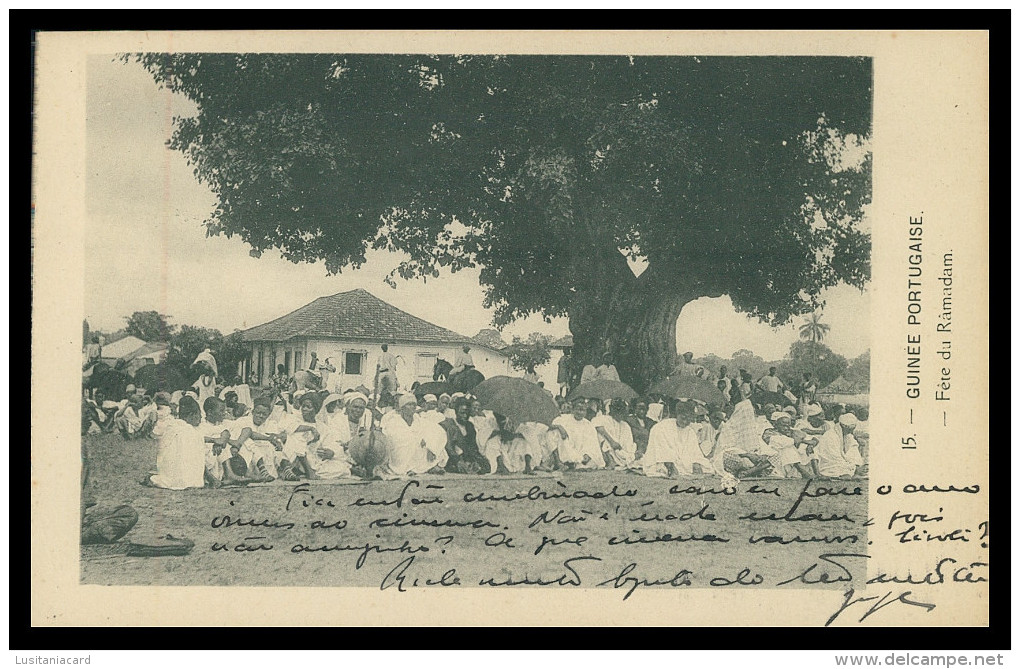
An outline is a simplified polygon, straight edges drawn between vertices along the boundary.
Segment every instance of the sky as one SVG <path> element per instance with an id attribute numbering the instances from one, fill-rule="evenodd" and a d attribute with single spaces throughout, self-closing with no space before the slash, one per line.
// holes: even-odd
<path id="1" fill-rule="evenodd" d="M 87 150 L 85 282 L 85 317 L 93 330 L 116 331 L 134 311 L 156 310 L 171 317 L 169 322 L 215 328 L 225 333 L 257 325 L 290 312 L 320 297 L 360 287 L 401 309 L 436 324 L 469 336 L 492 325 L 492 311 L 485 309 L 477 268 L 422 281 L 397 280 L 396 290 L 382 281 L 402 258 L 386 251 L 370 251 L 363 267 L 329 277 L 323 264 L 294 264 L 272 251 L 255 260 L 239 238 L 207 237 L 203 223 L 216 205 L 215 195 L 196 180 L 183 155 L 166 147 L 176 115 L 192 115 L 196 107 L 187 99 L 160 89 L 140 65 L 94 55 L 87 64 Z M 767 359 L 780 359 L 797 339 L 799 319 L 777 330 L 736 312 L 727 296 L 692 301 L 683 310 L 677 324 L 678 350 L 727 357 L 744 347 Z M 825 343 L 849 359 L 869 349 L 869 292 L 842 285 L 823 294 L 826 304 L 823 320 L 832 326 Z M 567 318 L 546 322 L 534 315 L 503 328 L 504 340 L 538 331 L 556 337 L 570 333 Z"/>

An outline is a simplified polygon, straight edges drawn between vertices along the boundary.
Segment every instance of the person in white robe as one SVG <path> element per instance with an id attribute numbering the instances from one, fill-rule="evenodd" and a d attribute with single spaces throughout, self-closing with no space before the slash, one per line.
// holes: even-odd
<path id="1" fill-rule="evenodd" d="M 196 402 L 190 398 L 183 398 L 179 407 L 179 418 L 170 418 L 162 434 L 159 438 L 156 460 L 156 472 L 143 481 L 144 484 L 160 488 L 175 490 L 204 487 L 206 466 L 206 446 L 203 431 L 199 429 L 202 419 L 200 410 Z"/>
<path id="2" fill-rule="evenodd" d="M 626 421 L 628 409 L 626 402 L 622 400 L 613 400 L 610 406 L 608 414 L 599 414 L 591 421 L 598 435 L 601 448 L 608 467 L 620 469 L 628 467 L 634 463 L 636 455 L 636 445 L 630 425 Z"/>
<path id="3" fill-rule="evenodd" d="M 691 403 L 682 402 L 677 405 L 676 417 L 672 419 L 663 419 L 650 430 L 648 447 L 643 457 L 635 466 L 648 476 L 672 477 L 714 473 L 715 469 L 710 461 L 703 454 L 699 443 L 697 430 L 693 423 L 694 415 L 694 408 Z"/>
<path id="4" fill-rule="evenodd" d="M 427 394 L 422 397 L 422 409 L 416 416 L 423 421 L 429 421 L 438 424 L 446 420 L 446 416 L 439 410 L 438 398 L 433 394 Z"/>
<path id="5" fill-rule="evenodd" d="M 558 467 L 559 463 L 554 444 L 550 444 L 548 437 L 549 426 L 538 422 L 528 421 L 517 424 L 517 434 L 521 435 L 527 443 L 526 448 L 522 448 L 520 453 L 532 455 L 532 471 L 551 471 Z"/>
<path id="6" fill-rule="evenodd" d="M 486 451 L 486 444 L 494 432 L 498 429 L 498 425 L 494 415 L 491 411 L 483 409 L 481 403 L 476 400 L 471 403 L 471 415 L 470 420 L 475 427 L 477 444 L 480 452 L 484 455 Z"/>
<path id="7" fill-rule="evenodd" d="M 451 378 L 456 375 L 461 373 L 466 370 L 474 368 L 474 364 L 473 359 L 470 353 L 470 345 L 464 345 L 461 350 L 455 354 L 452 367 L 447 378 Z"/>
<path id="8" fill-rule="evenodd" d="M 501 415 L 496 415 L 496 419 L 500 426 L 492 435 L 486 443 L 484 454 L 490 463 L 490 473 L 508 474 L 521 473 L 532 474 L 542 458 L 542 450 L 541 445 L 531 440 L 514 427 L 510 421 Z"/>
<path id="9" fill-rule="evenodd" d="M 802 475 L 799 465 L 801 464 L 801 452 L 797 449 L 804 436 L 802 432 L 799 436 L 794 432 L 792 420 L 789 414 L 784 411 L 775 411 L 770 417 L 774 427 L 763 432 L 762 438 L 775 452 L 770 458 L 774 471 L 777 475 L 789 478 L 801 477 Z"/>
<path id="10" fill-rule="evenodd" d="M 382 422 L 382 432 L 386 436 L 390 446 L 386 463 L 377 469 L 384 478 L 404 478 L 429 472 L 441 468 L 440 460 L 442 456 L 436 452 L 436 442 L 427 438 L 425 427 L 432 424 L 416 419 L 415 412 L 416 404 L 413 394 L 404 394 L 398 399 L 397 410 L 384 415 Z M 436 429 L 442 431 L 442 444 L 439 448 L 446 457 L 445 443 L 446 435 L 438 425 L 432 425 Z"/>
<path id="11" fill-rule="evenodd" d="M 604 468 L 605 464 L 597 431 L 587 417 L 588 403 L 580 398 L 571 402 L 572 414 L 561 414 L 554 419 L 547 438 L 552 448 L 558 452 L 560 462 L 568 469 L 595 469 Z"/>
<path id="12" fill-rule="evenodd" d="M 843 414 L 835 425 L 830 426 L 825 433 L 818 437 L 818 444 L 815 450 L 818 458 L 817 465 L 820 476 L 835 478 L 846 478 L 863 474 L 862 468 L 863 462 L 856 447 L 856 440 L 847 440 L 847 435 L 851 436 L 857 419 L 851 414 Z"/>
<path id="13" fill-rule="evenodd" d="M 270 481 L 279 477 L 278 466 L 283 459 L 283 442 L 279 435 L 272 432 L 272 426 L 268 420 L 271 413 L 271 401 L 267 398 L 259 398 L 255 403 L 251 413 L 234 421 L 234 428 L 240 430 L 237 439 L 243 445 L 239 451 L 247 460 L 249 472 L 262 481 Z"/>
<path id="14" fill-rule="evenodd" d="M 602 356 L 601 364 L 595 369 L 594 380 L 620 381 L 619 375 L 617 369 L 613 363 L 611 354 L 607 353 Z"/>

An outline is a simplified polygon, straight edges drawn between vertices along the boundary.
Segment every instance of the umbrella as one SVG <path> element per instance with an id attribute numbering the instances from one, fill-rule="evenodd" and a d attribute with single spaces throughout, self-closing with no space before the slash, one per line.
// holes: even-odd
<path id="1" fill-rule="evenodd" d="M 722 394 L 716 385 L 710 381 L 691 375 L 682 376 L 668 376 L 653 387 L 648 393 L 653 394 L 660 394 L 668 397 L 694 399 L 707 403 L 719 403 L 722 399 Z"/>
<path id="2" fill-rule="evenodd" d="M 618 381 L 606 380 L 596 380 L 580 385 L 570 393 L 569 399 L 583 398 L 588 399 L 597 399 L 601 400 L 610 399 L 619 399 L 630 400 L 638 397 L 638 393 L 626 384 Z"/>
<path id="3" fill-rule="evenodd" d="M 767 404 L 775 404 L 779 406 L 791 406 L 796 403 L 781 393 L 765 391 L 766 390 L 756 389 L 752 393 L 751 399 L 755 403 L 760 405 Z"/>
<path id="4" fill-rule="evenodd" d="M 551 395 L 544 389 L 524 379 L 504 376 L 496 376 L 484 381 L 473 389 L 473 393 L 484 408 L 503 415 L 517 423 L 536 422 L 548 425 L 558 416 L 559 410 Z"/>
<path id="5" fill-rule="evenodd" d="M 415 398 L 419 400 L 426 394 L 433 394 L 438 396 L 444 393 L 451 393 L 450 384 L 443 382 L 428 382 L 418 386 L 414 391 Z"/>

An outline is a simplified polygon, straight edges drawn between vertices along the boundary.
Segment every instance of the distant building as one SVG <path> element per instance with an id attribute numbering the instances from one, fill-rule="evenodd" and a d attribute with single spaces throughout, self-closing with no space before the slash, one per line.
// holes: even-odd
<path id="1" fill-rule="evenodd" d="M 311 352 L 315 352 L 320 363 L 328 360 L 337 369 L 328 385 L 342 390 L 360 385 L 372 388 L 375 380 L 375 371 L 382 344 L 387 344 L 398 362 L 396 372 L 401 388 L 407 388 L 414 382 L 432 382 L 434 364 L 439 357 L 452 363 L 455 355 L 465 344 L 469 345 L 476 368 L 488 378 L 511 373 L 507 356 L 491 346 L 406 313 L 362 289 L 356 289 L 316 300 L 282 317 L 242 332 L 242 338 L 251 345 L 251 357 L 243 363 L 241 372 L 247 378 L 253 371 L 263 384 L 281 363 L 289 374 L 307 367 Z"/>
<path id="2" fill-rule="evenodd" d="M 146 342 L 134 336 L 125 336 L 101 347 L 100 360 L 110 366 L 132 375 L 136 370 L 148 364 L 159 364 L 166 359 L 168 344 L 164 342 Z"/>

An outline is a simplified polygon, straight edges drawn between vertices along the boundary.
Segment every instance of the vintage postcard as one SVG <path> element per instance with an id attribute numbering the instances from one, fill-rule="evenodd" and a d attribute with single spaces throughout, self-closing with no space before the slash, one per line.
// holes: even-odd
<path id="1" fill-rule="evenodd" d="M 33 625 L 222 625 L 222 601 L 237 625 L 404 625 L 983 626 L 989 623 L 988 430 L 988 34 L 980 32 L 41 32 L 36 45 L 32 474 Z"/>

